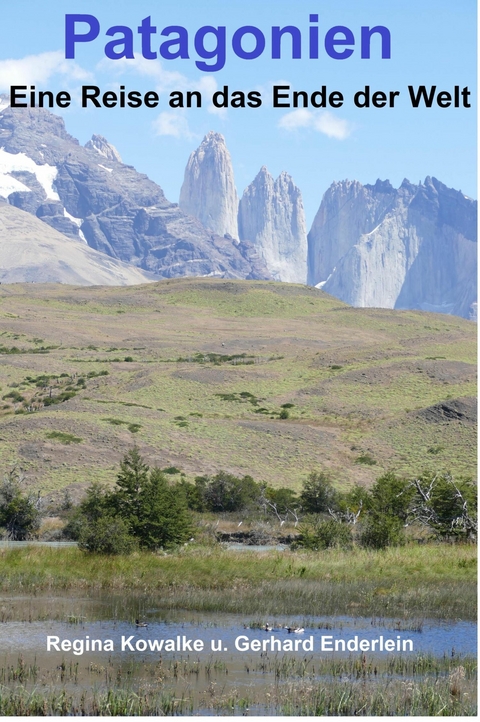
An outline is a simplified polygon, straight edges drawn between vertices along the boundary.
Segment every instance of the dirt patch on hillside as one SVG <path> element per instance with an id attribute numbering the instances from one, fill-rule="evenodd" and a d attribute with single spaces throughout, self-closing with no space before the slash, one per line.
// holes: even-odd
<path id="1" fill-rule="evenodd" d="M 477 422 L 477 399 L 474 397 L 464 397 L 442 402 L 416 412 L 415 416 L 421 418 L 430 423 L 449 423 L 453 421 L 461 422 L 468 425 L 475 425 Z"/>
<path id="2" fill-rule="evenodd" d="M 474 381 L 477 375 L 476 368 L 474 365 L 463 362 L 447 360 L 427 360 L 417 365 L 432 379 L 441 382 L 454 383 Z"/>
<path id="3" fill-rule="evenodd" d="M 285 423 L 285 421 L 275 421 L 270 423 L 265 421 L 243 421 L 238 424 L 245 428 L 269 435 L 297 441 L 305 441 L 317 444 L 330 443 L 336 438 L 336 434 L 305 424 Z"/>
<path id="4" fill-rule="evenodd" d="M 216 385 L 228 383 L 238 383 L 239 379 L 244 379 L 248 382 L 254 380 L 269 378 L 276 378 L 280 374 L 274 374 L 268 369 L 260 371 L 252 371 L 250 365 L 244 376 L 239 371 L 239 365 L 226 369 L 220 369 L 216 367 L 193 365 L 193 368 L 189 369 L 175 371 L 170 375 L 174 378 L 210 385 Z"/>
<path id="5" fill-rule="evenodd" d="M 433 381 L 440 383 L 454 384 L 475 381 L 476 377 L 476 367 L 472 364 L 461 362 L 445 360 L 425 360 L 413 361 L 409 360 L 402 362 L 365 368 L 349 371 L 343 371 L 339 369 L 333 369 L 331 378 L 325 380 L 317 387 L 305 390 L 308 393 L 322 395 L 325 391 L 325 386 L 336 380 L 340 375 L 342 382 L 357 385 L 386 385 L 409 374 L 423 374 Z"/>

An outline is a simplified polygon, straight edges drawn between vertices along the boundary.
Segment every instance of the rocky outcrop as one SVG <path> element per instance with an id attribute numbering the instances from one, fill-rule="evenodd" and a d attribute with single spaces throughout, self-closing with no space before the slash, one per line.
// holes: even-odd
<path id="1" fill-rule="evenodd" d="M 115 147 L 107 141 L 107 139 L 100 135 L 93 134 L 91 139 L 85 144 L 85 148 L 95 151 L 108 160 L 116 161 L 121 163 L 122 161 L 120 154 Z"/>
<path id="2" fill-rule="evenodd" d="M 63 120 L 44 109 L 13 109 L 6 107 L 0 114 L 0 193 L 10 204 L 35 215 L 56 230 L 118 260 L 131 264 L 165 278 L 184 276 L 215 276 L 227 278 L 269 279 L 270 275 L 253 245 L 207 231 L 200 222 L 166 199 L 161 188 L 146 176 L 120 161 L 117 151 L 102 136 L 94 136 L 84 148 L 65 129 Z"/>
<path id="3" fill-rule="evenodd" d="M 181 189 L 179 203 L 181 210 L 195 217 L 208 229 L 219 235 L 229 235 L 235 239 L 239 237 L 237 224 L 238 202 L 231 159 L 222 135 L 211 130 L 205 137 L 198 149 L 191 154 L 185 172 L 184 181 Z"/>
<path id="4" fill-rule="evenodd" d="M 436 179 L 427 177 L 424 184 L 415 185 L 406 180 L 395 190 L 388 181 L 379 181 L 373 186 L 347 181 L 332 184 L 324 196 L 308 237 L 308 282 L 354 306 L 405 309 L 409 308 L 448 313 L 472 318 L 476 296 L 477 238 L 476 231 L 477 203 L 460 192 L 448 188 Z"/>
<path id="5" fill-rule="evenodd" d="M 247 187 L 240 202 L 238 221 L 240 238 L 252 241 L 265 262 L 268 270 L 276 280 L 305 284 L 307 275 L 307 235 L 304 210 L 300 191 L 286 172 L 282 172 L 275 181 L 264 165 L 252 183 Z"/>

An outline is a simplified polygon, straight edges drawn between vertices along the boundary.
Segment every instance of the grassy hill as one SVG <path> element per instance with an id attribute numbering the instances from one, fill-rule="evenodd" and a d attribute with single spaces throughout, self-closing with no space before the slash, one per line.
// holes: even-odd
<path id="1" fill-rule="evenodd" d="M 47 492 L 82 489 L 93 480 L 113 481 L 120 457 L 135 442 L 151 465 L 179 468 L 189 477 L 223 470 L 298 489 L 303 478 L 313 469 L 328 469 L 343 489 L 355 481 L 368 485 L 384 470 L 393 469 L 409 475 L 425 469 L 450 470 L 456 474 L 475 474 L 476 460 L 476 326 L 461 318 L 418 312 L 351 308 L 315 288 L 287 284 L 194 278 L 127 287 L 77 287 L 49 284 L 0 285 L 0 472 L 16 462 L 26 471 L 28 484 Z"/>

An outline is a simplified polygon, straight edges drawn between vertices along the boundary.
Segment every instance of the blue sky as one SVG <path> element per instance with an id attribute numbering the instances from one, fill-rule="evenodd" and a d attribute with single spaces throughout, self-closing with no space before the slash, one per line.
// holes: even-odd
<path id="1" fill-rule="evenodd" d="M 264 164 L 275 177 L 285 169 L 301 188 L 309 227 L 330 182 L 347 178 L 369 183 L 388 178 L 397 187 L 405 177 L 415 183 L 430 175 L 476 199 L 476 0 L 422 0 L 308 0 L 266 2 L 259 0 L 210 0 L 206 3 L 183 0 L 168 3 L 157 0 L 104 0 L 100 3 L 87 0 L 19 0 L 2 6 L 2 43 L 0 49 L 0 91 L 5 92 L 14 84 L 32 84 L 43 90 L 69 90 L 73 100 L 69 109 L 53 111 L 63 115 L 68 131 L 83 144 L 96 132 L 103 135 L 116 146 L 124 160 L 160 184 L 171 201 L 177 201 L 188 156 L 210 129 L 223 133 L 231 154 L 239 196 Z M 227 26 L 227 39 L 241 26 L 252 25 L 261 29 L 268 38 L 264 55 L 254 60 L 238 59 L 228 47 L 225 67 L 219 72 L 202 72 L 195 66 L 194 34 L 203 25 Z M 351 58 L 335 61 L 322 48 L 325 33 L 336 24 L 350 28 L 358 41 L 361 26 L 385 25 L 391 32 L 391 60 L 379 59 L 374 45 L 371 59 L 361 59 L 357 45 Z M 169 25 L 182 25 L 189 31 L 190 60 L 143 60 L 137 26 L 148 15 L 159 30 L 151 48 L 158 49 L 161 29 Z M 124 85 L 127 90 L 156 90 L 161 96 L 157 109 L 106 109 L 80 108 L 80 85 L 98 85 L 103 92 Z M 326 84 L 328 91 L 341 91 L 346 101 L 340 109 L 272 109 L 270 99 L 273 84 L 283 84 L 311 93 Z M 471 89 L 472 108 L 412 109 L 407 88 L 423 84 L 452 92 L 455 85 Z M 79 45 L 74 60 L 65 60 L 65 14 L 84 13 L 98 17 L 101 33 L 96 41 Z M 272 61 L 268 36 L 273 25 L 300 27 L 304 41 L 303 59 L 284 58 Z M 113 25 L 125 25 L 135 30 L 135 60 L 111 60 L 104 58 L 105 32 Z M 263 103 L 261 108 L 215 110 L 210 103 L 211 93 L 225 85 L 231 90 L 261 90 Z M 401 91 L 394 108 L 360 109 L 353 105 L 353 94 L 368 84 L 374 90 Z M 204 104 L 201 109 L 172 110 L 167 103 L 172 90 L 201 90 Z M 319 15 L 320 59 L 310 60 L 305 48 L 311 12 Z"/>

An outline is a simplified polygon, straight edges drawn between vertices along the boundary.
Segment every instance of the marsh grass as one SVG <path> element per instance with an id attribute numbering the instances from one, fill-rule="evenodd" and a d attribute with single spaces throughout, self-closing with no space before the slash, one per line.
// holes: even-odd
<path id="1" fill-rule="evenodd" d="M 437 658 L 419 655 L 407 660 L 398 654 L 382 662 L 359 655 L 344 660 L 282 657 L 275 656 L 245 660 L 244 675 L 250 680 L 246 687 L 235 682 L 235 670 L 226 663 L 212 658 L 205 661 L 177 658 L 150 663 L 133 661 L 128 664 L 91 664 L 79 672 L 79 663 L 69 664 L 64 661 L 39 684 L 39 669 L 35 666 L 28 668 L 21 658 L 16 665 L 0 668 L 0 712 L 3 716 L 36 715 L 83 716 L 87 715 L 114 716 L 209 714 L 239 714 L 326 715 L 372 716 L 379 715 L 476 715 L 475 693 L 476 663 L 471 657 Z"/>
<path id="2" fill-rule="evenodd" d="M 285 715 L 330 716 L 439 716 L 459 716 L 476 715 L 475 691 L 473 685 L 468 685 L 469 691 L 462 694 L 452 694 L 450 680 L 445 678 L 441 680 L 428 678 L 424 680 L 391 680 L 379 683 L 367 683 L 362 680 L 344 682 L 340 681 L 333 684 L 292 684 L 279 688 L 275 703 L 277 713 Z"/>
<path id="3" fill-rule="evenodd" d="M 168 555 L 136 552 L 128 556 L 102 556 L 85 553 L 75 548 L 50 549 L 45 547 L 29 547 L 0 550 L 0 589 L 5 592 L 23 591 L 28 593 L 52 590 L 127 590 L 144 594 L 160 592 L 164 607 L 252 614 L 294 614 L 298 615 L 339 614 L 366 615 L 379 618 L 397 616 L 402 620 L 432 617 L 476 619 L 476 547 L 472 545 L 459 546 L 425 544 L 375 551 L 357 549 L 347 552 L 336 550 L 320 553 L 262 552 L 237 552 L 210 547 L 187 547 Z"/>

